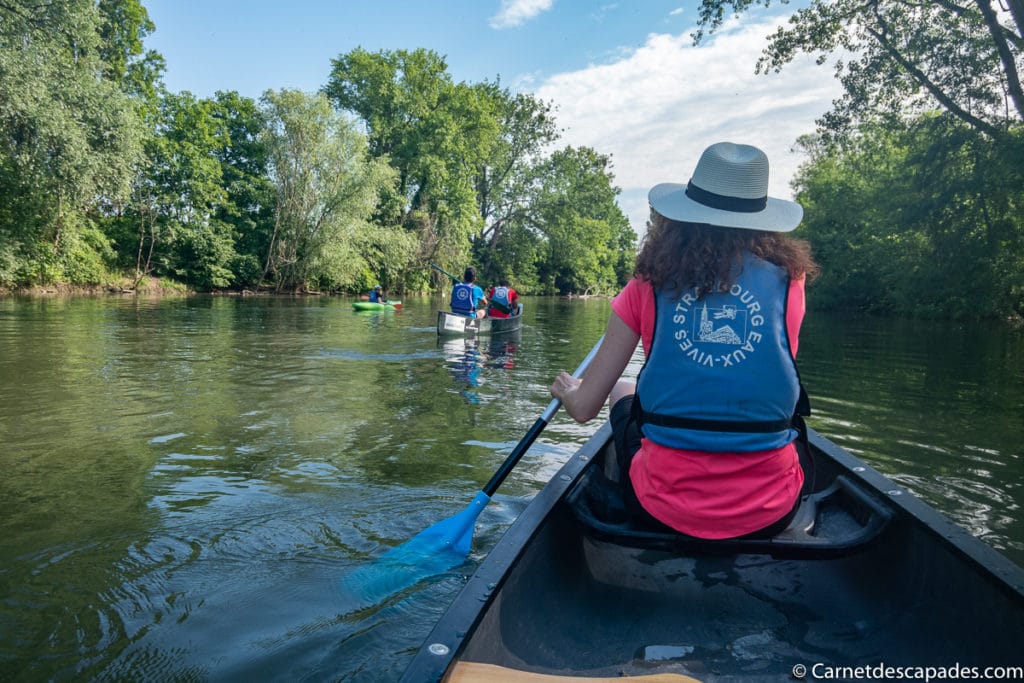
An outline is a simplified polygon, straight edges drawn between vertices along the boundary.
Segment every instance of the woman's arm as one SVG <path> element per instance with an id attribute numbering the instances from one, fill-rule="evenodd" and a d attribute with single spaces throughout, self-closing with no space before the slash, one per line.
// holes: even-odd
<path id="1" fill-rule="evenodd" d="M 592 363 L 581 379 L 573 378 L 569 373 L 561 372 L 550 388 L 551 395 L 561 401 L 569 415 L 579 422 L 586 422 L 597 416 L 603 404 L 631 358 L 640 337 L 613 311 L 610 315 L 602 344 Z"/>

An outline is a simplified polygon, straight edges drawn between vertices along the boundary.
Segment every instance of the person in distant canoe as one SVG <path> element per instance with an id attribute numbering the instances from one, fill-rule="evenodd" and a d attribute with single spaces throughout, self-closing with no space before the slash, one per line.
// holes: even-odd
<path id="1" fill-rule="evenodd" d="M 484 318 L 487 312 L 483 307 L 487 304 L 487 300 L 481 287 L 476 284 L 476 272 L 474 267 L 467 267 L 464 273 L 463 281 L 454 285 L 451 297 L 451 309 L 453 313 L 473 317 Z"/>
<path id="2" fill-rule="evenodd" d="M 774 536 L 788 525 L 799 502 L 804 476 L 794 444 L 809 408 L 794 364 L 805 306 L 804 285 L 819 272 L 807 243 L 784 235 L 798 226 L 804 212 L 798 203 L 768 197 L 768 158 L 758 147 L 725 142 L 706 148 L 688 184 L 662 183 L 650 189 L 648 229 L 630 281 L 611 304 L 612 310 L 601 347 L 581 380 L 562 371 L 550 388 L 577 422 L 595 418 L 607 397 L 619 464 L 622 500 L 636 518 L 704 539 Z M 641 339 L 646 359 L 635 383 L 620 378 Z"/>
<path id="3" fill-rule="evenodd" d="M 369 294 L 369 301 L 376 303 L 386 303 L 386 298 L 383 294 L 381 284 L 376 284 Z"/>
<path id="4" fill-rule="evenodd" d="M 507 318 L 517 313 L 518 305 L 518 294 L 510 285 L 507 279 L 501 279 L 498 286 L 490 289 L 487 295 L 488 304 L 487 315 L 493 318 Z"/>

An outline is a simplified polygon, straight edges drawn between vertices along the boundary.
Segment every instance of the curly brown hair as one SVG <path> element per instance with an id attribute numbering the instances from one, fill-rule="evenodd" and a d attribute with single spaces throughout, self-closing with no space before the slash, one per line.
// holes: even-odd
<path id="1" fill-rule="evenodd" d="M 632 276 L 648 280 L 656 290 L 664 289 L 678 294 L 687 289 L 696 288 L 699 297 L 716 290 L 727 291 L 732 284 L 745 251 L 785 269 L 791 278 L 806 277 L 808 283 L 816 278 L 820 269 L 812 257 L 809 243 L 788 236 L 782 233 L 723 227 L 670 220 L 652 210 L 646 233 Z"/>

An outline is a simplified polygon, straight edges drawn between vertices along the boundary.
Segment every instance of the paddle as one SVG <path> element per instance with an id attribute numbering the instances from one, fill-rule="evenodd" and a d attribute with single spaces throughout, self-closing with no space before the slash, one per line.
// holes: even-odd
<path id="1" fill-rule="evenodd" d="M 484 488 L 476 494 L 470 505 L 457 514 L 430 526 L 405 543 L 389 550 L 379 557 L 375 563 L 361 566 L 343 580 L 343 586 L 356 596 L 360 606 L 375 604 L 387 596 L 413 585 L 426 577 L 440 573 L 464 561 L 470 550 L 476 520 L 498 488 L 550 421 L 561 405 L 559 399 L 553 399 L 527 433 L 501 465 Z M 586 371 L 601 345 L 603 336 L 594 346 L 572 375 L 578 378 Z"/>
<path id="2" fill-rule="evenodd" d="M 450 278 L 454 283 L 458 284 L 462 282 L 462 280 L 441 268 L 440 266 L 432 262 L 429 262 L 432 267 Z"/>

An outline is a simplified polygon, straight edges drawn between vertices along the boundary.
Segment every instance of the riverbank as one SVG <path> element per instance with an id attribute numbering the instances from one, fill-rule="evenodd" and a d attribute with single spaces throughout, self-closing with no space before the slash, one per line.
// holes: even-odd
<path id="1" fill-rule="evenodd" d="M 141 278 L 137 284 L 131 278 L 122 278 L 106 283 L 85 285 L 66 283 L 55 283 L 22 287 L 8 287 L 0 286 L 0 296 L 94 296 L 116 294 L 125 294 L 150 296 L 167 295 L 181 295 L 194 294 L 195 292 L 182 283 L 154 277 Z"/>

